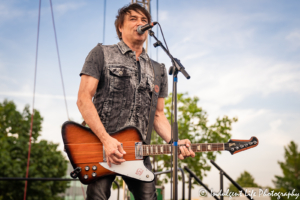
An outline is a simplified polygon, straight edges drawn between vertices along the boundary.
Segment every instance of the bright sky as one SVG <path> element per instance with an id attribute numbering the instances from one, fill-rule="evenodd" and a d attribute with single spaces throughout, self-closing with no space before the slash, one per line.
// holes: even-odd
<path id="1" fill-rule="evenodd" d="M 299 0 L 281 1 L 260 0 L 246 1 L 195 1 L 165 0 L 159 2 L 159 21 L 163 29 L 171 53 L 181 61 L 191 75 L 191 80 L 185 80 L 183 76 L 179 76 L 178 90 L 200 98 L 199 106 L 208 112 L 210 124 L 217 118 L 226 115 L 230 117 L 238 117 L 239 121 L 233 125 L 232 139 L 248 139 L 252 136 L 256 136 L 260 142 L 258 147 L 232 156 L 227 151 L 218 156 L 216 161 L 234 180 L 245 170 L 251 173 L 260 186 L 273 186 L 274 175 L 282 175 L 277 161 L 283 160 L 284 146 L 293 140 L 300 145 L 300 45 L 300 4 Z M 20 111 L 27 104 L 32 104 L 33 83 L 38 13 L 38 1 L 11 1 L 0 1 L 0 101 L 6 99 L 15 101 Z M 103 1 L 89 0 L 53 0 L 54 12 L 60 55 L 69 111 L 71 119 L 80 122 L 82 118 L 76 106 L 77 92 L 80 80 L 79 73 L 89 51 L 99 42 L 103 43 Z M 62 123 L 67 120 L 60 77 L 49 2 L 44 0 L 42 5 L 35 108 L 39 110 L 44 118 L 43 129 L 41 138 L 62 144 L 60 129 Z M 114 44 L 118 42 L 114 27 L 114 21 L 118 9 L 131 1 L 128 0 L 107 1 L 105 44 Z M 215 190 L 219 191 L 219 173 L 213 167 L 203 181 Z M 168 67 L 171 63 L 169 58 L 160 50 L 158 59 Z M 153 18 L 156 22 L 156 1 L 151 2 Z M 156 60 L 156 50 L 151 46 L 150 56 Z M 171 78 L 169 78 L 169 89 L 171 92 Z M 225 189 L 230 184 L 226 180 Z M 197 191 L 192 194 L 197 197 Z"/>

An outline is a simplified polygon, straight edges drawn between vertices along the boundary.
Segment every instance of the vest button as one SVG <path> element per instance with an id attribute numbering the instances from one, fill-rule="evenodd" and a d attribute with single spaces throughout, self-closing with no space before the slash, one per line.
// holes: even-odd
<path id="1" fill-rule="evenodd" d="M 119 74 L 120 76 L 124 74 L 123 73 L 122 71 L 119 71 Z"/>

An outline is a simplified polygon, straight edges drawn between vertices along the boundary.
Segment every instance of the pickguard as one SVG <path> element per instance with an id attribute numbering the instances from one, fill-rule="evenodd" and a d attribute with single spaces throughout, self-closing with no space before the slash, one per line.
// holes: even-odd
<path id="1" fill-rule="evenodd" d="M 100 162 L 99 164 L 106 169 L 122 175 L 143 181 L 148 182 L 150 182 L 154 180 L 154 176 L 153 172 L 152 172 L 146 168 L 143 162 L 143 160 L 136 160 L 132 161 L 126 161 L 122 163 L 119 165 L 111 164 L 111 166 L 110 168 L 106 162 Z"/>

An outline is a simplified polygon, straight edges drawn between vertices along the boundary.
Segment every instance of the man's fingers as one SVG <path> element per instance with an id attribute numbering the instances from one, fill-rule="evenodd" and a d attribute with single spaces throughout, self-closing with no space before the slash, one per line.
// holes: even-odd
<path id="1" fill-rule="evenodd" d="M 126 153 L 123 148 L 121 144 L 121 143 L 118 145 L 118 149 L 120 153 L 125 154 L 126 154 Z"/>
<path id="2" fill-rule="evenodd" d="M 182 153 L 184 157 L 190 156 L 190 153 L 188 149 L 184 146 L 182 146 L 181 149 L 181 153 Z"/>
<path id="3" fill-rule="evenodd" d="M 111 167 L 111 163 L 109 158 L 106 154 L 107 163 L 109 167 Z"/>
<path id="4" fill-rule="evenodd" d="M 189 150 L 191 157 L 195 157 L 195 152 L 193 152 L 190 148 Z"/>
<path id="5" fill-rule="evenodd" d="M 184 158 L 182 154 L 181 154 L 178 156 L 180 160 L 183 160 Z"/>
<path id="6" fill-rule="evenodd" d="M 187 157 L 191 155 L 190 151 L 185 147 L 184 148 L 184 149 L 186 153 L 186 155 Z"/>
<path id="7" fill-rule="evenodd" d="M 112 156 L 115 155 L 116 157 L 121 159 L 123 156 L 124 155 L 117 150 L 116 149 L 114 154 L 112 154 Z"/>
<path id="8" fill-rule="evenodd" d="M 122 159 L 118 159 L 117 157 L 113 156 L 111 156 L 112 162 L 112 163 L 116 165 L 120 165 L 122 161 Z"/>
<path id="9" fill-rule="evenodd" d="M 183 146 L 180 146 L 181 155 L 184 157 L 186 156 L 186 153 Z"/>

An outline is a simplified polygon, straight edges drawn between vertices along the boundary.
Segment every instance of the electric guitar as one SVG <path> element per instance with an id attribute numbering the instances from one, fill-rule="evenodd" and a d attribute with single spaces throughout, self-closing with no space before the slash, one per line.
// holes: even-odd
<path id="1" fill-rule="evenodd" d="M 97 136 L 93 133 L 91 129 L 74 122 L 68 121 L 62 125 L 62 136 L 67 154 L 74 169 L 74 171 L 70 174 L 73 179 L 78 177 L 83 184 L 88 184 L 103 176 L 115 174 L 123 175 L 143 181 L 150 182 L 154 180 L 154 174 L 145 167 L 143 160 L 145 156 L 167 154 L 171 154 L 172 144 L 148 145 L 144 145 L 140 132 L 135 127 L 126 127 L 119 131 L 111 134 L 111 136 L 121 142 L 122 146 L 126 153 L 123 157 L 126 161 L 117 166 L 113 164 L 110 168 L 106 162 L 105 151 L 103 145 Z M 233 154 L 258 146 L 258 139 L 254 136 L 249 140 L 234 140 L 230 139 L 227 143 L 215 143 L 191 144 L 190 148 L 195 152 L 221 151 L 226 150 Z M 178 149 L 178 153 L 180 154 L 180 149 Z M 177 145 L 179 146 L 185 146 L 184 145 Z"/>

